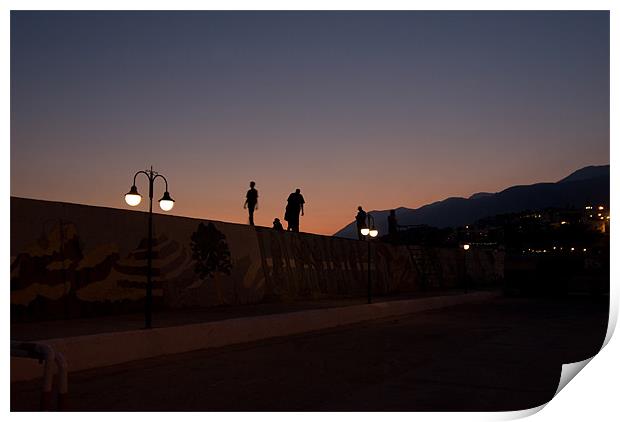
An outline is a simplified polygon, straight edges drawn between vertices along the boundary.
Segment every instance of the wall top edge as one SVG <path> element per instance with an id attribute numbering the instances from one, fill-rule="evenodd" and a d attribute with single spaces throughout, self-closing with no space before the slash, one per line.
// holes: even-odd
<path id="1" fill-rule="evenodd" d="M 73 207 L 97 209 L 102 210 L 107 210 L 115 212 L 122 212 L 147 214 L 147 211 L 94 205 L 83 204 L 77 203 L 21 197 L 10 195 L 11 205 L 14 201 L 21 202 L 29 202 L 53 205 L 69 206 Z M 205 218 L 191 217 L 171 214 L 154 213 L 155 218 L 160 219 L 183 219 L 197 222 L 212 222 L 218 224 L 231 225 L 250 229 L 250 225 Z M 287 235 L 296 235 L 313 236 L 330 239 L 338 239 L 342 240 L 360 242 L 359 240 L 318 234 L 305 232 L 295 233 L 284 231 Z M 263 231 L 272 230 L 271 227 L 263 226 L 255 226 L 255 229 Z"/>

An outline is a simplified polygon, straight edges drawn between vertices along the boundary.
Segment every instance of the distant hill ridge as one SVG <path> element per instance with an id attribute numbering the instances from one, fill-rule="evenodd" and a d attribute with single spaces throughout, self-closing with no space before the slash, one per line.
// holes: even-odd
<path id="1" fill-rule="evenodd" d="M 562 183 L 583 180 L 591 179 L 599 177 L 610 177 L 610 165 L 604 165 L 602 166 L 588 166 L 578 170 L 574 172 L 565 178 L 560 180 L 558 183 Z"/>
<path id="2" fill-rule="evenodd" d="M 453 197 L 414 209 L 400 207 L 395 211 L 399 225 L 417 225 L 424 224 L 437 227 L 456 227 L 472 223 L 482 218 L 499 214 L 554 207 L 581 207 L 588 204 L 601 203 L 608 204 L 610 192 L 610 165 L 584 167 L 555 183 L 539 183 L 531 185 L 512 186 L 500 192 L 494 193 L 481 192 L 472 195 L 468 198 L 459 198 Z M 380 234 L 387 234 L 387 218 L 389 210 L 369 211 L 374 216 Z M 334 236 L 350 238 L 357 238 L 355 223 L 352 222 L 339 231 Z"/>

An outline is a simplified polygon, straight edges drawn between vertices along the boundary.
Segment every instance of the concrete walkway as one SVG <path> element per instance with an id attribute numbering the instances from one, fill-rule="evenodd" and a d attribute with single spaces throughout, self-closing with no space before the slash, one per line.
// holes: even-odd
<path id="1" fill-rule="evenodd" d="M 315 332 L 160 357 L 74 373 L 69 376 L 69 404 L 71 410 L 86 411 L 494 411 L 517 410 L 538 406 L 550 400 L 557 388 L 562 364 L 586 359 L 598 351 L 605 336 L 609 304 L 593 302 L 589 297 L 574 297 L 561 300 L 503 298 L 422 312 L 395 318 L 370 321 Z M 41 381 L 11 383 L 11 411 L 37 410 Z M 592 385 L 592 394 L 606 386 Z M 583 381 L 579 374 L 571 383 Z"/>
<path id="2" fill-rule="evenodd" d="M 179 309 L 153 312 L 153 328 L 169 327 L 238 318 L 269 315 L 319 309 L 334 308 L 366 304 L 366 297 L 330 299 L 307 301 L 253 304 L 193 309 Z M 11 340 L 29 341 L 80 336 L 125 331 L 139 330 L 144 328 L 144 313 L 139 313 L 100 317 L 20 323 L 11 323 Z M 463 294 L 463 290 L 451 290 L 449 291 L 419 292 L 394 296 L 380 296 L 373 298 L 373 303 L 377 303 L 442 296 L 451 296 Z"/>
<path id="3" fill-rule="evenodd" d="M 65 356 L 70 372 L 102 367 L 148 358 L 230 345 L 321 330 L 366 321 L 403 315 L 467 303 L 474 303 L 498 297 L 498 292 L 476 292 L 467 294 L 457 294 L 398 300 L 391 300 L 369 304 L 355 304 L 310 309 L 232 318 L 216 319 L 206 322 L 186 323 L 192 319 L 170 317 L 167 321 L 171 324 L 148 330 L 140 329 L 120 329 L 84 335 L 59 337 L 40 340 Z M 35 360 L 22 358 L 11 358 L 11 382 L 41 377 L 41 367 Z M 109 325 L 97 325 L 97 320 L 93 320 L 89 325 L 83 324 L 81 328 L 94 327 L 100 329 Z M 72 327 L 71 320 L 64 325 L 59 325 L 58 330 Z M 110 325 L 119 329 L 123 325 Z"/>

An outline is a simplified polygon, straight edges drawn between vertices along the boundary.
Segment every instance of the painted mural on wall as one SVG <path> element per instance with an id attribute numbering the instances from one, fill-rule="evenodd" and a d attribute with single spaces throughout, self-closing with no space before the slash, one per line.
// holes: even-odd
<path id="1" fill-rule="evenodd" d="M 12 198 L 11 233 L 11 312 L 13 321 L 64 318 L 132 312 L 140 312 L 143 308 L 146 284 L 147 256 L 146 222 L 144 213 Z M 152 263 L 153 295 L 155 308 L 203 307 L 237 303 L 254 303 L 262 300 L 264 280 L 255 234 L 242 226 L 184 218 L 156 215 L 154 219 L 154 231 Z"/>
<path id="2" fill-rule="evenodd" d="M 154 220 L 152 267 L 154 305 L 156 309 L 169 309 L 344 297 L 364 297 L 367 291 L 368 243 L 361 241 L 300 233 L 280 232 L 265 228 L 156 214 Z M 147 213 L 141 212 L 17 198 L 11 198 L 11 321 L 72 318 L 143 311 L 145 297 L 147 262 Z M 493 251 L 472 251 L 466 264 L 461 249 L 429 249 L 412 246 L 395 246 L 381 242 L 371 242 L 370 269 L 374 296 L 457 287 L 466 271 L 482 282 L 492 283 L 503 275 L 503 255 Z"/>
<path id="3" fill-rule="evenodd" d="M 375 259 L 376 276 L 376 280 L 373 286 L 373 293 L 386 295 L 402 292 L 410 292 L 422 289 L 421 280 L 422 276 L 406 246 L 394 246 L 386 243 L 376 242 L 371 248 L 371 261 Z"/>
<path id="4" fill-rule="evenodd" d="M 78 269 L 84 257 L 75 225 L 70 222 L 57 221 L 48 221 L 49 231 L 43 231 L 39 237 L 28 244 L 18 253 L 11 256 L 11 305 L 26 306 L 32 303 L 50 301 L 56 301 L 74 292 L 77 279 L 73 276 Z"/>
<path id="5" fill-rule="evenodd" d="M 210 222 L 206 226 L 201 222 L 196 230 L 191 237 L 191 242 L 192 258 L 194 262 L 194 271 L 200 279 L 193 284 L 188 288 L 194 288 L 203 285 L 207 279 L 212 278 L 218 297 L 218 302 L 222 304 L 222 290 L 219 278 L 220 274 L 230 275 L 232 266 L 230 257 L 231 255 L 226 240 L 226 236 L 216 228 L 214 224 Z"/>
<path id="6" fill-rule="evenodd" d="M 366 257 L 364 245 L 359 242 L 344 239 L 288 232 L 280 232 L 265 228 L 257 228 L 258 242 L 266 281 L 265 294 L 268 300 L 287 300 L 359 295 L 365 291 Z"/>

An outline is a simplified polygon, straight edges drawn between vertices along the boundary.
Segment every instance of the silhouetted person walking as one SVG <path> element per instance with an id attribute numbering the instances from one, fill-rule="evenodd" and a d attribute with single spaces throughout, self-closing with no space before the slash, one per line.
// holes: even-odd
<path id="1" fill-rule="evenodd" d="M 255 188 L 255 182 L 251 180 L 250 184 L 250 188 L 246 194 L 246 200 L 244 204 L 244 209 L 247 208 L 249 213 L 249 224 L 254 226 L 254 219 L 253 217 L 255 209 L 258 210 L 258 192 Z"/>
<path id="2" fill-rule="evenodd" d="M 300 210 L 303 217 L 304 213 L 304 206 L 305 201 L 303 197 L 300 192 L 300 189 L 296 189 L 295 192 L 290 194 L 287 200 L 287 204 L 285 214 L 285 219 L 288 223 L 287 230 L 290 231 L 299 232 L 299 226 Z"/>
<path id="3" fill-rule="evenodd" d="M 279 218 L 275 218 L 273 222 L 273 229 L 279 231 L 284 231 L 284 229 L 281 223 Z"/>
<path id="4" fill-rule="evenodd" d="M 367 226 L 366 225 L 367 214 L 360 205 L 359 207 L 358 205 L 358 212 L 355 218 L 356 220 L 357 231 L 358 239 L 360 240 L 364 240 L 364 236 L 361 233 L 361 229 Z"/>
<path id="5" fill-rule="evenodd" d="M 388 218 L 388 232 L 389 238 L 392 242 L 396 242 L 398 239 L 398 225 L 395 213 L 395 210 L 391 210 L 389 215 Z"/>

